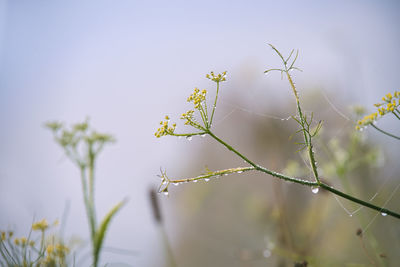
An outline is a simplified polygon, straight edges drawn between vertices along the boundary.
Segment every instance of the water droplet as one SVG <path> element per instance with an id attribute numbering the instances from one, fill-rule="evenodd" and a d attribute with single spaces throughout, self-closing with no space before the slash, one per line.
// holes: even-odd
<path id="1" fill-rule="evenodd" d="M 271 256 L 271 251 L 267 249 L 263 251 L 263 255 L 266 259 L 267 258 Z"/>
<path id="2" fill-rule="evenodd" d="M 189 141 L 193 140 L 192 139 L 192 136 L 188 136 L 185 138 Z"/>
<path id="3" fill-rule="evenodd" d="M 237 171 L 238 174 L 243 173 L 243 171 Z"/>
<path id="4" fill-rule="evenodd" d="M 312 192 L 312 193 L 317 194 L 319 191 L 319 187 L 318 186 L 314 186 L 311 188 Z"/>
<path id="5" fill-rule="evenodd" d="M 210 178 L 205 178 L 204 181 L 206 182 L 210 181 Z"/>
<path id="6" fill-rule="evenodd" d="M 182 139 L 182 136 L 178 136 L 178 139 Z"/>
<path id="7" fill-rule="evenodd" d="M 223 176 L 228 176 L 228 173 L 224 173 Z"/>
<path id="8" fill-rule="evenodd" d="M 199 181 L 197 180 L 193 180 L 194 183 L 197 183 Z"/>
<path id="9" fill-rule="evenodd" d="M 352 217 L 353 215 L 354 214 L 349 214 L 349 217 Z"/>
<path id="10" fill-rule="evenodd" d="M 387 216 L 387 213 L 383 212 L 381 212 L 382 217 L 383 216 Z"/>
<path id="11" fill-rule="evenodd" d="M 176 186 L 177 186 L 181 183 L 172 183 Z"/>
<path id="12" fill-rule="evenodd" d="M 169 193 L 168 191 L 164 191 L 163 193 L 166 197 L 167 195 L 168 197 Z"/>
<path id="13" fill-rule="evenodd" d="M 206 137 L 206 134 L 203 134 L 199 136 L 203 137 L 202 138 Z"/>

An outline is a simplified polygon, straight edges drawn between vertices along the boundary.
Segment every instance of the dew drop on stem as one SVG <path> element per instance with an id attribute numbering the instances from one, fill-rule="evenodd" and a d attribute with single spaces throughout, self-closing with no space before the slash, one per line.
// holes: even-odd
<path id="1" fill-rule="evenodd" d="M 206 182 L 210 181 L 210 178 L 205 178 L 204 181 Z"/>
<path id="2" fill-rule="evenodd" d="M 206 134 L 203 134 L 199 136 L 203 137 L 202 138 L 206 137 Z"/>
<path id="3" fill-rule="evenodd" d="M 311 189 L 312 193 L 317 194 L 319 191 L 319 187 L 318 186 L 315 186 L 311 187 Z"/>
<path id="4" fill-rule="evenodd" d="M 169 193 L 168 191 L 164 191 L 163 193 L 166 197 L 167 195 L 168 197 Z"/>
<path id="5" fill-rule="evenodd" d="M 387 213 L 383 212 L 381 212 L 381 215 L 385 217 L 386 215 L 387 217 Z"/>
<path id="6" fill-rule="evenodd" d="M 267 249 L 263 251 L 263 255 L 265 258 L 269 258 L 271 255 L 271 251 Z"/>
<path id="7" fill-rule="evenodd" d="M 197 183 L 199 181 L 197 180 L 193 180 L 194 183 Z"/>
<path id="8" fill-rule="evenodd" d="M 192 139 L 192 136 L 188 136 L 185 138 L 189 141 L 193 140 Z"/>

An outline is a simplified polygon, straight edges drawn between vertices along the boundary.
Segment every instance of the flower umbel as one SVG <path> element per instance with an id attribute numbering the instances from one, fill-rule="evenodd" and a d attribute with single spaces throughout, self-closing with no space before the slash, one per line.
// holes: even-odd
<path id="1" fill-rule="evenodd" d="M 393 94 L 389 93 L 385 95 L 382 99 L 383 103 L 378 103 L 373 105 L 378 109 L 377 111 L 365 116 L 361 119 L 357 121 L 357 125 L 356 128 L 357 130 L 361 130 L 362 128 L 372 124 L 378 119 L 381 117 L 385 116 L 386 114 L 391 113 L 395 115 L 395 116 L 399 118 L 400 113 L 398 109 L 398 108 L 400 104 L 400 91 L 395 91 Z"/>
<path id="2" fill-rule="evenodd" d="M 191 126 L 200 131 L 201 132 L 185 133 L 175 133 L 176 124 L 174 123 L 170 127 L 168 115 L 165 117 L 165 121 L 161 121 L 160 124 L 161 125 L 157 130 L 154 135 L 158 138 L 168 135 L 175 136 L 184 136 L 189 137 L 195 135 L 202 135 L 207 133 L 211 127 L 218 97 L 219 87 L 220 82 L 226 81 L 226 71 L 221 74 L 216 75 L 213 71 L 205 77 L 217 83 L 217 88 L 214 101 L 211 112 L 209 113 L 207 102 L 207 90 L 204 89 L 202 90 L 195 88 L 192 94 L 187 98 L 187 102 L 193 103 L 194 108 L 182 114 L 181 115 L 180 119 L 184 120 L 184 124 Z M 199 116 L 195 116 L 195 111 L 197 111 Z M 202 119 L 197 120 L 196 117 Z"/>
<path id="3" fill-rule="evenodd" d="M 42 220 L 37 222 L 33 224 L 32 225 L 32 230 L 37 231 L 44 231 L 49 227 L 48 223 L 46 219 L 42 219 Z"/>
<path id="4" fill-rule="evenodd" d="M 162 136 L 169 135 L 173 135 L 176 127 L 176 123 L 173 123 L 172 126 L 169 126 L 169 116 L 165 116 L 165 121 L 161 121 L 160 124 L 161 125 L 160 128 L 158 128 L 155 134 L 156 137 L 159 138 Z"/>
<path id="5" fill-rule="evenodd" d="M 226 81 L 226 73 L 227 73 L 226 71 L 221 74 L 217 74 L 216 76 L 212 70 L 209 75 L 208 73 L 205 77 L 217 83 L 221 82 Z"/>

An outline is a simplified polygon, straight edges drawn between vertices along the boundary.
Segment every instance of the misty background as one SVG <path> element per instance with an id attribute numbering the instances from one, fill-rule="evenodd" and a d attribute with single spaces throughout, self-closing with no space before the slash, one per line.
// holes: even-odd
<path id="1" fill-rule="evenodd" d="M 76 236 L 87 241 L 88 232 L 78 171 L 54 142 L 51 133 L 42 126 L 47 121 L 58 120 L 71 124 L 89 117 L 91 125 L 101 132 L 111 133 L 118 142 L 105 148 L 97 161 L 96 180 L 96 202 L 100 218 L 114 205 L 126 196 L 130 201 L 113 220 L 106 238 L 106 247 L 134 251 L 129 256 L 106 251 L 102 255 L 102 263 L 124 262 L 134 266 L 161 266 L 166 262 L 159 229 L 154 220 L 149 199 L 149 190 L 160 185 L 157 175 L 161 166 L 171 177 L 193 177 L 204 171 L 205 165 L 214 170 L 239 166 L 244 164 L 209 138 L 195 138 L 191 141 L 169 137 L 155 139 L 154 133 L 166 113 L 177 122 L 180 114 L 188 109 L 186 99 L 195 86 L 212 92 L 214 87 L 204 76 L 210 71 L 228 71 L 227 82 L 222 84 L 216 118 L 215 131 L 249 157 L 259 159 L 265 166 L 279 171 L 285 168 L 287 158 L 295 158 L 296 147 L 288 137 L 297 129 L 292 121 L 282 121 L 271 117 L 286 118 L 295 113 L 293 96 L 287 83 L 278 73 L 265 76 L 262 71 L 282 64 L 266 43 L 273 44 L 286 55 L 294 48 L 301 52 L 297 64 L 304 71 L 294 74 L 306 110 L 321 111 L 319 119 L 327 119 L 327 130 L 353 126 L 332 108 L 331 104 L 351 119 L 349 105 L 360 104 L 372 111 L 372 104 L 378 102 L 384 94 L 398 90 L 398 50 L 400 38 L 399 19 L 400 4 L 396 1 L 167 1 L 4 1 L 0 2 L 0 142 L 0 229 L 12 229 L 22 234 L 27 232 L 34 218 L 60 219 L 67 209 L 65 237 Z M 227 201 L 246 194 L 249 207 L 256 207 L 264 193 L 288 189 L 309 196 L 309 189 L 293 185 L 276 188 L 263 183 L 272 177 L 242 177 L 237 175 L 230 180 L 226 178 L 204 184 L 187 184 L 171 189 L 169 197 L 160 196 L 166 232 L 180 266 L 265 266 L 264 259 L 252 261 L 253 251 L 263 250 L 266 229 L 253 225 L 269 218 L 258 218 L 265 210 L 250 210 L 248 216 L 234 212 L 243 199 Z M 396 153 L 396 143 L 372 133 L 366 133 L 390 153 Z M 347 223 L 355 225 L 335 200 L 328 197 L 335 209 L 335 214 Z M 227 208 L 226 221 L 201 223 L 219 216 Z M 223 238 L 234 235 L 238 237 L 237 246 L 234 240 Z M 392 171 L 385 179 L 397 178 Z M 271 140 L 264 146 L 257 140 Z M 391 191 L 381 197 L 384 203 Z M 391 129 L 390 121 L 381 124 Z M 264 208 L 273 212 L 273 207 L 268 205 Z M 268 203 L 277 201 L 267 198 Z"/>

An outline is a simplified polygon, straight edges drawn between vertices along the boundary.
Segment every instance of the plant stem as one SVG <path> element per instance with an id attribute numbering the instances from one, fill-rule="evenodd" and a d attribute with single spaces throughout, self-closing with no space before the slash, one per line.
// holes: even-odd
<path id="1" fill-rule="evenodd" d="M 302 130 L 305 142 L 308 151 L 309 159 L 314 176 L 315 179 L 318 184 L 320 184 L 319 175 L 317 170 L 316 161 L 314 155 L 313 147 L 311 139 L 312 139 L 310 134 L 305 128 L 305 119 L 303 114 L 302 111 L 298 94 L 294 83 L 289 73 L 289 70 L 287 69 L 286 62 L 284 62 L 287 78 L 289 82 L 295 96 L 296 100 L 297 109 L 299 114 Z"/>
<path id="2" fill-rule="evenodd" d="M 398 114 L 397 115 L 395 111 L 392 111 L 392 112 L 400 121 L 400 118 Z M 397 108 L 396 111 L 398 112 Z"/>
<path id="3" fill-rule="evenodd" d="M 379 128 L 372 123 L 370 125 L 377 130 L 382 133 L 389 136 L 394 138 L 400 140 L 400 137 L 396 136 L 385 131 Z"/>
<path id="4" fill-rule="evenodd" d="M 389 210 L 385 208 L 374 205 L 368 202 L 364 201 L 352 196 L 338 190 L 328 185 L 321 182 L 313 182 L 306 180 L 301 179 L 287 176 L 283 174 L 279 173 L 273 171 L 258 165 L 253 162 L 236 150 L 231 146 L 218 137 L 210 131 L 208 129 L 207 133 L 217 141 L 244 160 L 252 166 L 253 166 L 255 170 L 266 173 L 270 175 L 287 181 L 296 183 L 312 187 L 318 186 L 334 194 L 366 207 L 373 209 L 382 213 L 386 213 L 386 214 L 396 218 L 400 219 L 400 214 Z"/>
<path id="5" fill-rule="evenodd" d="M 83 193 L 84 202 L 90 230 L 93 254 L 93 260 L 94 262 L 92 266 L 97 267 L 98 256 L 97 258 L 94 251 L 95 243 L 96 231 L 95 212 L 93 198 L 93 191 L 91 190 L 94 190 L 93 186 L 94 176 L 93 178 L 94 173 L 92 168 L 94 168 L 94 165 L 93 160 L 89 159 L 89 171 L 88 169 L 89 177 L 88 181 L 89 183 L 89 190 L 88 192 L 87 178 L 86 180 L 85 168 L 83 167 L 80 168 L 81 174 L 82 189 Z"/>
<path id="6" fill-rule="evenodd" d="M 386 214 L 396 218 L 400 219 L 400 214 L 397 213 L 389 210 L 385 208 L 377 206 L 365 201 L 359 199 L 335 189 L 332 187 L 323 183 L 321 183 L 320 186 L 322 188 L 344 198 L 354 202 L 362 205 L 369 208 L 373 209 L 382 213 L 386 213 Z"/>
<path id="7" fill-rule="evenodd" d="M 213 118 L 217 102 L 218 95 L 219 91 L 219 82 L 217 82 L 217 89 L 215 99 L 213 106 L 212 113 L 211 115 L 209 127 L 213 126 L 212 125 Z"/>

